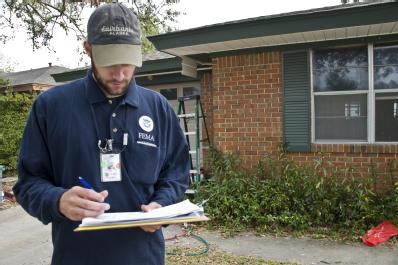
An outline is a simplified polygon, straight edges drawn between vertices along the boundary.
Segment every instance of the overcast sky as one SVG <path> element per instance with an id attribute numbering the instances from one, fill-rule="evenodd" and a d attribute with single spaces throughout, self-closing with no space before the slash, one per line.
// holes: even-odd
<path id="1" fill-rule="evenodd" d="M 241 1 L 221 0 L 182 0 L 175 8 L 183 13 L 178 19 L 179 23 L 176 25 L 178 29 L 184 29 L 197 27 L 229 21 L 261 16 L 316 8 L 341 4 L 341 0 L 245 0 Z M 50 61 L 54 65 L 59 65 L 71 68 L 75 68 L 85 66 L 88 62 L 88 60 L 79 61 L 81 57 L 76 50 L 81 47 L 82 43 L 78 43 L 74 36 L 66 36 L 63 31 L 58 33 L 52 43 L 54 51 L 49 51 L 44 48 L 33 52 L 29 40 L 26 40 L 26 35 L 22 32 L 14 39 L 6 44 L 0 44 L 0 57 L 2 60 L 0 67 L 4 65 L 4 59 L 13 67 L 14 71 L 20 71 L 35 68 L 46 67 Z"/>

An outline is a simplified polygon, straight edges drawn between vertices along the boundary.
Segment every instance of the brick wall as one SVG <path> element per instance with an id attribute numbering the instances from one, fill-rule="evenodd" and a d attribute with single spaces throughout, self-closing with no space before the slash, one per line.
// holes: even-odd
<path id="1" fill-rule="evenodd" d="M 263 52 L 261 53 L 221 57 L 213 58 L 213 66 L 212 73 L 207 73 L 202 76 L 202 103 L 207 116 L 207 124 L 215 146 L 225 152 L 234 152 L 238 149 L 246 167 L 253 167 L 259 159 L 268 153 L 276 153 L 283 139 L 283 126 L 282 122 L 283 100 L 280 52 Z M 354 168 L 355 174 L 363 177 L 372 175 L 383 178 L 396 174 L 398 145 L 367 145 L 311 144 L 311 152 L 299 153 L 288 153 L 289 157 L 304 166 L 309 166 L 322 155 L 340 168 Z"/>
<path id="2" fill-rule="evenodd" d="M 354 170 L 355 175 L 362 177 L 374 176 L 380 179 L 388 179 L 391 175 L 398 176 L 396 167 L 398 166 L 398 145 L 394 144 L 389 145 L 383 144 L 316 144 L 312 144 L 311 149 L 312 153 L 306 154 L 298 154 L 298 156 L 306 156 L 309 161 L 310 161 L 312 157 L 318 158 L 320 153 L 324 154 L 332 163 L 340 168 L 350 169 L 349 168 L 355 169 Z M 297 155 L 293 157 L 297 160 Z"/>
<path id="3" fill-rule="evenodd" d="M 377 188 L 383 189 L 387 186 L 394 185 L 394 183 L 398 181 L 398 158 L 397 153 L 369 152 L 351 152 L 332 151 L 326 152 L 317 153 L 313 152 L 303 153 L 289 153 L 288 156 L 290 158 L 300 165 L 305 166 L 309 166 L 314 165 L 314 161 L 320 159 L 322 155 L 326 161 L 331 161 L 331 165 L 326 164 L 325 168 L 329 168 L 331 173 L 338 168 L 339 172 L 343 172 L 346 170 L 350 172 L 350 176 L 371 178 Z M 338 145 L 334 145 L 337 149 L 345 145 Z"/>
<path id="4" fill-rule="evenodd" d="M 201 101 L 203 109 L 205 113 L 206 125 L 207 126 L 210 140 L 211 143 L 213 143 L 213 110 L 212 101 L 213 97 L 212 95 L 213 91 L 212 86 L 212 75 L 210 72 L 206 72 L 201 75 Z M 205 138 L 205 132 L 202 126 L 202 138 Z"/>
<path id="5" fill-rule="evenodd" d="M 205 111 L 212 113 L 212 135 L 215 146 L 226 152 L 233 152 L 238 150 L 247 167 L 252 167 L 263 156 L 267 153 L 275 151 L 282 138 L 282 104 L 281 100 L 282 94 L 280 75 L 281 64 L 279 52 L 263 53 L 213 58 L 212 83 L 212 93 L 205 92 L 202 99 L 207 102 Z M 205 99 L 206 95 L 210 95 L 213 99 L 209 101 Z"/>

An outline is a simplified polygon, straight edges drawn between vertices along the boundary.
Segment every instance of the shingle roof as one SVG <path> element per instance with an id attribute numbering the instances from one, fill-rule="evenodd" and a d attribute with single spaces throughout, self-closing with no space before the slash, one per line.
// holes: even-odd
<path id="1" fill-rule="evenodd" d="M 50 75 L 62 72 L 69 71 L 70 69 L 65 67 L 57 66 L 50 66 L 46 67 L 17 72 L 4 73 L 0 73 L 1 78 L 10 80 L 11 84 L 15 86 L 18 85 L 35 83 L 36 84 L 41 84 L 56 85 L 54 78 Z"/>
<path id="2" fill-rule="evenodd" d="M 159 51 L 154 51 L 149 53 L 143 54 L 143 61 L 148 61 L 155 60 L 166 59 L 175 57 L 175 56 Z"/>

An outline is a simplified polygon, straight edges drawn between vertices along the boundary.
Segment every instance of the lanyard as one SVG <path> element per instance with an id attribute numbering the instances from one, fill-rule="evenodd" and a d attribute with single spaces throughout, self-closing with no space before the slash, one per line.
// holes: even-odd
<path id="1" fill-rule="evenodd" d="M 91 111 L 91 114 L 96 132 L 96 134 L 98 141 L 98 147 L 102 154 L 103 153 L 108 153 L 113 151 L 113 143 L 114 139 L 105 139 L 105 145 L 102 145 L 102 141 L 100 138 L 99 128 L 96 117 L 94 109 L 91 103 L 89 103 Z M 127 113 L 128 115 L 127 108 L 127 107 L 124 103 L 125 111 L 125 119 L 123 137 L 123 147 L 120 151 L 119 153 L 123 152 L 125 149 L 128 143 L 127 121 Z"/>

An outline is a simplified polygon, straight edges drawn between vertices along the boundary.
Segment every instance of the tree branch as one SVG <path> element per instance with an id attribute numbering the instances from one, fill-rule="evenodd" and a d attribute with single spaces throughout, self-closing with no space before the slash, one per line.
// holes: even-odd
<path id="1" fill-rule="evenodd" d="M 71 31 L 76 34 L 77 40 L 86 35 L 81 23 L 81 12 L 88 5 L 95 6 L 99 6 L 101 2 L 110 2 L 110 0 L 90 0 L 90 2 L 83 0 L 61 0 L 57 1 L 39 0 L 26 0 L 22 1 L 16 0 L 4 0 L 0 3 L 0 7 L 6 12 L 1 12 L 0 17 L 0 28 L 4 27 L 12 29 L 17 25 L 24 27 L 26 29 L 31 40 L 33 49 L 41 47 L 49 47 L 52 38 L 57 27 L 61 27 L 67 35 Z M 160 4 L 155 4 L 153 0 L 132 0 L 133 9 L 139 18 L 142 26 L 143 37 L 147 34 L 155 34 L 169 30 L 168 22 L 175 22 L 175 17 L 180 14 L 177 12 L 173 12 L 170 8 L 164 9 L 180 1 L 178 0 L 171 1 L 167 0 L 162 0 Z M 9 39 L 13 36 L 7 36 L 0 33 L 0 38 L 3 40 Z"/>

